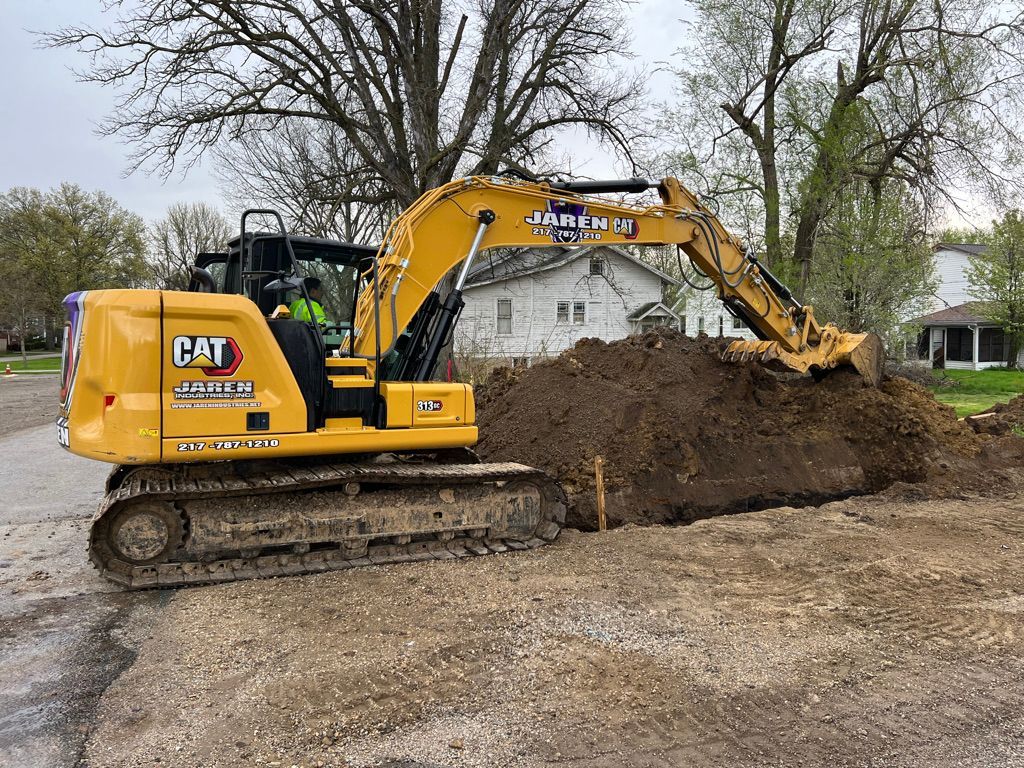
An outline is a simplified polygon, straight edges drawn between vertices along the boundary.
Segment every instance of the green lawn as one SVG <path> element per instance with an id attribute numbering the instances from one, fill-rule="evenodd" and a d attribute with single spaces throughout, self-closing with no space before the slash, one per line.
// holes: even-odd
<path id="1" fill-rule="evenodd" d="M 8 364 L 14 373 L 25 372 L 52 371 L 59 371 L 62 360 L 58 357 L 38 359 L 29 356 L 26 364 L 21 359 L 5 361 L 0 364 L 0 374 L 2 374 Z"/>
<path id="2" fill-rule="evenodd" d="M 934 371 L 935 378 L 956 382 L 955 386 L 932 386 L 936 399 L 955 408 L 958 418 L 984 411 L 996 403 L 1008 401 L 1019 394 L 1024 393 L 1024 372 L 1007 370 L 990 369 L 982 371 L 962 371 L 956 370 Z"/>
<path id="3" fill-rule="evenodd" d="M 48 355 L 59 354 L 59 350 L 50 350 L 41 349 L 37 350 L 29 350 L 26 356 L 31 357 L 41 355 Z M 20 351 L 14 350 L 12 351 L 8 351 L 0 352 L 0 357 L 12 357 L 21 355 Z"/>

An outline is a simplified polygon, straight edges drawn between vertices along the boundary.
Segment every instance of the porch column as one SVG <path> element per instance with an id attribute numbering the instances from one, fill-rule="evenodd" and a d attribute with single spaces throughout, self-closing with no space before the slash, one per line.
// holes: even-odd
<path id="1" fill-rule="evenodd" d="M 979 326 L 975 325 L 976 326 L 969 326 L 972 331 L 973 345 L 972 366 L 973 370 L 978 370 L 979 346 Z"/>

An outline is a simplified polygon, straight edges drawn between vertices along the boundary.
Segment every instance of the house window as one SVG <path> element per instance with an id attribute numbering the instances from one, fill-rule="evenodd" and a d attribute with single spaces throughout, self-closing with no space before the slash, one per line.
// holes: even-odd
<path id="1" fill-rule="evenodd" d="M 681 333 L 685 334 L 687 329 L 686 320 L 686 315 L 681 315 L 679 319 L 679 328 Z"/>
<path id="2" fill-rule="evenodd" d="M 569 301 L 559 301 L 557 304 L 556 322 L 561 323 L 567 323 L 569 320 Z"/>
<path id="3" fill-rule="evenodd" d="M 512 299 L 497 299 L 497 321 L 496 332 L 500 335 L 512 335 Z"/>
<path id="4" fill-rule="evenodd" d="M 1010 343 L 1009 339 L 1000 328 L 984 328 L 979 331 L 979 354 L 978 358 L 980 362 L 1008 362 L 1010 353 Z"/>
<path id="5" fill-rule="evenodd" d="M 741 318 L 733 316 L 732 321 L 732 330 L 743 330 L 745 326 Z"/>
<path id="6" fill-rule="evenodd" d="M 661 326 L 669 325 L 671 320 L 668 316 L 656 315 L 652 315 L 642 320 L 640 324 L 640 328 L 642 332 Z"/>
<path id="7" fill-rule="evenodd" d="M 720 316 L 719 318 L 718 331 L 718 336 L 720 337 L 724 336 L 724 317 Z"/>
<path id="8" fill-rule="evenodd" d="M 705 320 L 703 316 L 698 318 L 698 333 L 705 333 Z"/>
<path id="9" fill-rule="evenodd" d="M 585 312 L 586 304 L 582 301 L 573 302 L 573 324 L 585 324 Z"/>
<path id="10" fill-rule="evenodd" d="M 974 358 L 973 351 L 973 332 L 968 328 L 948 328 L 946 332 L 945 359 L 949 361 L 972 362 Z"/>
<path id="11" fill-rule="evenodd" d="M 512 364 L 513 368 L 523 368 L 528 367 L 529 361 L 527 357 L 514 357 L 512 360 Z"/>
<path id="12" fill-rule="evenodd" d="M 597 257 L 592 257 L 590 260 L 589 275 L 604 275 L 604 260 Z"/>

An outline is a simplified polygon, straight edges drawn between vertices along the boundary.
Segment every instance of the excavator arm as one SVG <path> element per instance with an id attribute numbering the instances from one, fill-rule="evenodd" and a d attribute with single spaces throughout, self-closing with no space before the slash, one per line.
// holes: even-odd
<path id="1" fill-rule="evenodd" d="M 606 182 L 546 182 L 500 177 L 469 177 L 429 191 L 393 221 L 383 241 L 366 290 L 360 295 L 356 312 L 354 353 L 375 363 L 396 348 L 402 333 L 408 329 L 404 379 L 427 380 L 462 308 L 462 288 L 479 251 L 502 247 L 584 247 L 598 245 L 677 245 L 697 270 L 714 283 L 721 301 L 753 330 L 758 340 L 733 342 L 725 353 L 726 360 L 754 359 L 798 372 L 821 371 L 851 365 L 872 385 L 879 384 L 885 350 L 875 334 L 849 333 L 817 320 L 812 307 L 798 304 L 788 289 L 675 178 L 665 178 L 657 186 L 662 203 L 642 208 L 592 196 L 601 193 L 638 193 L 655 185 L 642 179 Z M 446 273 L 462 263 L 453 290 L 441 301 L 439 284 Z"/>

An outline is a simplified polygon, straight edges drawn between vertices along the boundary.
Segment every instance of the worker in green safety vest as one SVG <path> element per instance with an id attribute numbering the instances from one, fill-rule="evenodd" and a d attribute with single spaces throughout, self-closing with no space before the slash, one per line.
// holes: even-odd
<path id="1" fill-rule="evenodd" d="M 307 322 L 311 321 L 309 309 L 311 303 L 316 322 L 320 325 L 326 325 L 327 321 L 324 309 L 319 301 L 322 295 L 321 281 L 314 277 L 305 277 L 304 282 L 310 300 L 307 304 L 305 297 L 301 296 L 290 304 L 289 311 L 292 318 Z"/>

